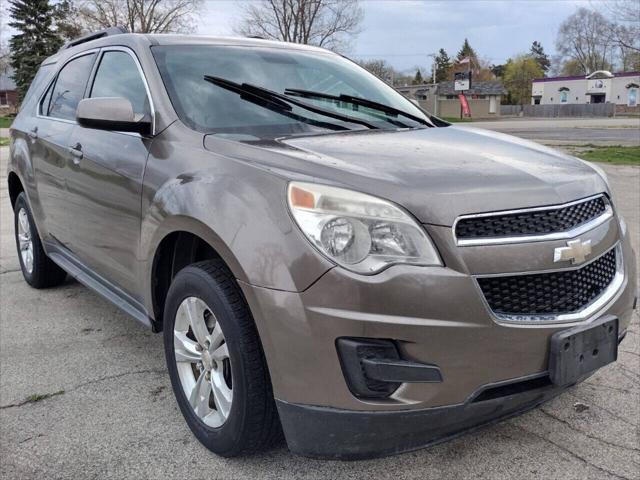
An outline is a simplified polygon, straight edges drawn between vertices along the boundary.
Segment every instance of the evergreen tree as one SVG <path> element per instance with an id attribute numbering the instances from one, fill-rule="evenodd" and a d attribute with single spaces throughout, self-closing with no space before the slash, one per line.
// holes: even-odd
<path id="1" fill-rule="evenodd" d="M 420 85 L 424 83 L 424 82 L 420 69 L 417 69 L 415 76 L 413 80 L 413 84 L 416 85 Z"/>
<path id="2" fill-rule="evenodd" d="M 495 65 L 491 65 L 490 69 L 493 74 L 496 78 L 502 78 L 504 74 L 506 68 L 506 64 L 501 64 L 497 65 L 493 64 Z"/>
<path id="3" fill-rule="evenodd" d="M 451 67 L 451 62 L 450 58 L 445 50 L 441 48 L 435 58 L 436 68 L 436 83 L 443 82 L 449 80 L 449 75 Z"/>
<path id="4" fill-rule="evenodd" d="M 13 20 L 8 24 L 19 32 L 9 40 L 11 55 L 11 64 L 14 70 L 14 78 L 20 99 L 23 98 L 42 61 L 57 51 L 62 44 L 62 40 L 53 28 L 53 23 L 55 15 L 55 8 L 46 0 L 11 0 L 9 11 Z"/>
<path id="5" fill-rule="evenodd" d="M 457 54 L 456 61 L 459 62 L 467 57 L 471 62 L 472 66 L 478 66 L 478 58 L 475 50 L 471 47 L 469 42 L 467 38 L 465 38 L 463 45 L 461 49 Z"/>
<path id="6" fill-rule="evenodd" d="M 544 51 L 544 49 L 538 41 L 534 41 L 531 47 L 530 52 L 531 55 L 538 64 L 546 76 L 546 75 L 550 68 L 551 62 L 548 56 Z"/>

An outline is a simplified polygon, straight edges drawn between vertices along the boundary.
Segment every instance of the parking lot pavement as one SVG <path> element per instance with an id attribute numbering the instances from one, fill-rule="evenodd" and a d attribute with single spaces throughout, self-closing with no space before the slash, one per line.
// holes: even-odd
<path id="1" fill-rule="evenodd" d="M 165 369 L 161 336 L 150 333 L 104 300 L 72 280 L 56 289 L 37 291 L 27 286 L 19 272 L 13 237 L 13 221 L 6 188 L 6 147 L 0 150 L 0 466 L 1 479 L 218 479 L 334 478 L 429 479 L 486 478 L 507 479 L 640 479 L 640 451 L 637 434 L 640 411 L 640 329 L 637 315 L 620 350 L 619 360 L 549 403 L 526 414 L 474 432 L 429 449 L 371 461 L 345 462 L 311 460 L 293 455 L 283 446 L 257 456 L 233 459 L 218 458 L 196 442 L 177 409 Z M 618 194 L 618 205 L 632 232 L 635 249 L 639 251 L 640 227 L 640 168 L 604 166 Z M 25 400 L 32 395 L 51 396 L 35 401 Z"/>
<path id="2" fill-rule="evenodd" d="M 481 121 L 460 125 L 486 129 L 506 133 L 553 146 L 577 146 L 586 144 L 600 146 L 640 146 L 640 118 L 553 118 L 549 119 L 509 118 L 493 121 Z"/>

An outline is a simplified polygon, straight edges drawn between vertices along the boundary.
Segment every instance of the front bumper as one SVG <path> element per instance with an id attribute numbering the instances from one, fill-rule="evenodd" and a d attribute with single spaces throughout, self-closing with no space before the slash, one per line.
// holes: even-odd
<path id="1" fill-rule="evenodd" d="M 562 393 L 566 389 L 543 386 L 536 389 L 503 397 L 476 401 L 472 400 L 464 404 L 415 410 L 358 412 L 354 411 L 287 403 L 283 401 L 276 402 L 289 449 L 297 454 L 317 458 L 356 460 L 401 453 L 433 445 L 456 437 L 466 432 L 522 413 Z"/>
<path id="2" fill-rule="evenodd" d="M 561 389 L 550 384 L 496 398 L 478 397 L 487 388 L 524 379 L 545 377 L 548 368 L 549 340 L 554 333 L 608 314 L 619 318 L 619 332 L 626 332 L 637 292 L 635 258 L 627 237 L 622 239 L 625 280 L 617 295 L 599 312 L 580 322 L 557 324 L 507 324 L 499 322 L 488 309 L 473 277 L 454 268 L 395 266 L 374 276 L 360 276 L 338 268 L 332 269 L 302 293 L 278 291 L 242 284 L 243 290 L 254 315 L 262 341 L 286 438 L 291 450 L 305 455 L 341 458 L 361 458 L 410 450 L 441 441 L 468 429 L 522 412 L 561 393 Z M 336 339 L 342 337 L 394 339 L 403 357 L 419 363 L 437 365 L 442 373 L 442 383 L 404 383 L 387 399 L 356 398 L 347 385 L 336 349 Z"/>

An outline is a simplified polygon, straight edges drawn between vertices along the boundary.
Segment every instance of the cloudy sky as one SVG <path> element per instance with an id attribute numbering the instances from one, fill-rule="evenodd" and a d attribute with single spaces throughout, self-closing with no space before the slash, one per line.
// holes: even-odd
<path id="1" fill-rule="evenodd" d="M 491 63 L 500 64 L 514 54 L 527 51 L 534 40 L 540 41 L 548 53 L 554 53 L 556 32 L 561 22 L 580 6 L 590 7 L 595 4 L 590 0 L 423 0 L 361 0 L 365 13 L 361 34 L 357 37 L 349 54 L 351 58 L 383 58 L 402 71 L 419 65 L 431 67 L 427 55 L 444 47 L 451 56 L 455 55 L 466 36 L 481 57 L 486 57 Z M 198 33 L 217 35 L 231 34 L 244 4 L 252 0 L 205 0 L 206 9 L 200 21 Z"/>

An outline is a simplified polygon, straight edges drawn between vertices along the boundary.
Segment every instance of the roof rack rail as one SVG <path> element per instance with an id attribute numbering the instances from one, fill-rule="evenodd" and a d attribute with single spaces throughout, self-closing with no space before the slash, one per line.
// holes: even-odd
<path id="1" fill-rule="evenodd" d="M 61 49 L 62 50 L 70 48 L 80 44 L 104 37 L 116 35 L 129 33 L 125 27 L 117 27 L 109 27 L 105 29 L 82 36 L 78 38 L 65 43 Z"/>

